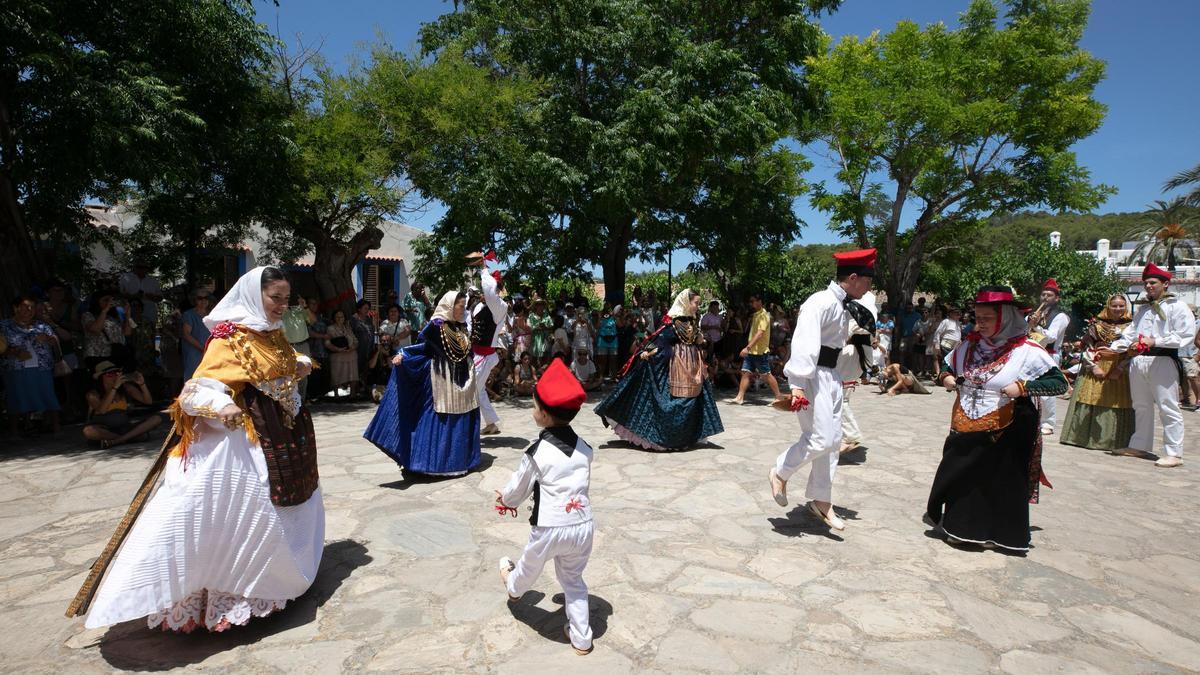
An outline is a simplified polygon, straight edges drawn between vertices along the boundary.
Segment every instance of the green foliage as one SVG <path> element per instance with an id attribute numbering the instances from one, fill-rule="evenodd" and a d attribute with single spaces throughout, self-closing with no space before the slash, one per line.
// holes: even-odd
<path id="1" fill-rule="evenodd" d="M 1092 183 L 1088 170 L 1078 164 L 1069 147 L 1097 130 L 1106 110 L 1092 95 L 1104 72 L 1103 63 L 1078 47 L 1089 13 L 1089 0 L 1034 0 L 1010 3 L 1004 20 L 990 0 L 973 0 L 954 31 L 939 23 L 923 28 L 904 20 L 890 34 L 846 39 L 807 63 L 810 81 L 825 113 L 815 120 L 814 138 L 829 147 L 840 160 L 838 195 L 819 190 L 815 202 L 834 216 L 834 228 L 878 243 L 888 296 L 908 296 L 916 286 L 927 256 L 943 246 L 957 246 L 963 233 L 991 215 L 1044 205 L 1056 210 L 1084 211 L 1096 207 L 1113 189 Z M 901 232 L 904 206 L 917 210 L 915 224 Z M 888 194 L 887 209 L 878 209 L 878 186 Z M 888 215 L 871 229 L 869 215 Z"/>
<path id="2" fill-rule="evenodd" d="M 255 21 L 249 0 L 119 0 L 83 4 L 66 0 L 25 0 L 0 4 L 0 185 L 0 248 L 5 286 L 24 286 L 47 275 L 45 260 L 33 253 L 32 240 L 55 252 L 70 243 L 85 246 L 104 234 L 91 226 L 82 207 L 85 197 L 99 198 L 111 203 L 130 195 L 130 190 L 149 191 L 165 186 L 225 174 L 226 154 L 206 149 L 246 144 L 247 153 L 273 145 L 278 139 L 242 133 L 259 92 L 269 38 Z"/>
<path id="3" fill-rule="evenodd" d="M 1065 247 L 1053 247 L 1045 239 L 1035 239 L 1020 247 L 1008 247 L 992 252 L 976 250 L 945 257 L 929 264 L 923 273 L 920 289 L 937 295 L 940 300 L 960 306 L 972 298 L 982 285 L 1003 284 L 1011 286 L 1021 295 L 1035 301 L 1045 280 L 1054 277 L 1062 290 L 1062 303 L 1078 320 L 1090 317 L 1101 309 L 1112 294 L 1124 292 L 1125 285 L 1113 274 L 1106 271 L 1104 265 L 1093 257 Z"/>
<path id="4" fill-rule="evenodd" d="M 1164 184 L 1164 191 L 1191 186 L 1191 190 L 1182 197 L 1185 203 L 1194 207 L 1200 207 L 1200 164 L 1188 169 L 1184 170 L 1174 176 Z"/>
<path id="5" fill-rule="evenodd" d="M 440 246 L 451 247 L 455 240 L 490 241 L 513 268 L 532 275 L 540 268 L 551 276 L 579 272 L 590 262 L 604 267 L 607 293 L 619 300 L 627 257 L 660 260 L 668 248 L 690 248 L 714 267 L 725 264 L 736 242 L 744 248 L 792 239 L 798 226 L 789 206 L 801 188 L 802 158 L 776 144 L 793 132 L 810 110 L 799 66 L 819 48 L 819 30 L 811 17 L 838 4 L 836 0 L 750 0 L 733 4 L 702 1 L 598 0 L 564 3 L 551 0 L 519 2 L 470 1 L 422 29 L 422 49 L 440 57 L 455 53 L 503 78 L 526 78 L 538 84 L 538 95 L 518 110 L 517 124 L 505 132 L 478 139 L 472 153 L 436 174 L 412 177 L 418 187 L 450 207 L 434 233 Z"/>

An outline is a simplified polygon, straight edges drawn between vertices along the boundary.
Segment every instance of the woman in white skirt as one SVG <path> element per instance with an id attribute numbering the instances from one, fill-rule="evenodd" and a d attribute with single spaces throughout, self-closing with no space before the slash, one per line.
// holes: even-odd
<path id="1" fill-rule="evenodd" d="M 312 421 L 299 396 L 297 382 L 312 370 L 308 357 L 297 354 L 282 335 L 281 322 L 291 289 L 280 269 L 258 267 L 244 275 L 204 321 L 212 333 L 202 361 L 171 409 L 181 441 L 171 452 L 160 484 L 131 529 L 98 589 L 85 624 L 90 628 L 146 617 L 151 628 L 189 632 L 197 628 L 219 631 L 277 611 L 306 591 L 315 578 L 323 552 L 324 510 L 318 479 Z"/>

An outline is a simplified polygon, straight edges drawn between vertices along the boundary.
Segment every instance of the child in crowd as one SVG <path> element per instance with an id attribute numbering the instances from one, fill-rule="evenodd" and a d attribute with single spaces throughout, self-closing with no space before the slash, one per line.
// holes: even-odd
<path id="1" fill-rule="evenodd" d="M 571 366 L 571 371 L 578 380 L 585 391 L 593 391 L 597 389 L 601 386 L 601 376 L 596 367 L 595 362 L 591 361 L 587 349 L 579 349 L 576 354 L 576 357 Z"/>
<path id="2" fill-rule="evenodd" d="M 535 583 L 547 561 L 553 559 L 556 575 L 563 589 L 568 623 L 563 629 L 577 654 L 586 655 L 592 651 L 592 632 L 590 628 L 588 590 L 582 576 L 592 550 L 593 524 L 589 498 L 591 447 L 572 430 L 570 425 L 587 397 L 576 378 L 560 360 L 554 359 L 535 386 L 533 420 L 543 431 L 526 451 L 518 468 L 502 491 L 496 493 L 496 508 L 502 514 L 509 512 L 516 516 L 516 508 L 532 494 L 534 503 L 530 522 L 533 530 L 521 558 L 515 563 L 508 557 L 500 558 L 499 569 L 511 603 L 516 603 Z"/>

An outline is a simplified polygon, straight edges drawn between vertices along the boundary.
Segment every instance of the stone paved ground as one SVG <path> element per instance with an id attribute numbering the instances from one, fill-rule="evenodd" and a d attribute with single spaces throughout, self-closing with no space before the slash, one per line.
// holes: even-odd
<path id="1" fill-rule="evenodd" d="M 870 441 L 840 469 L 835 498 L 849 529 L 834 537 L 799 508 L 781 509 L 770 498 L 765 474 L 772 459 L 797 433 L 791 416 L 760 406 L 720 406 L 727 430 L 709 447 L 671 455 L 642 453 L 613 440 L 586 408 L 577 427 L 597 449 L 591 490 L 599 529 L 589 571 L 596 650 L 589 658 L 576 657 L 563 641 L 561 595 L 550 569 L 518 607 L 509 610 L 497 577 L 496 558 L 519 553 L 527 535 L 526 519 L 498 518 L 491 507 L 492 491 L 504 483 L 534 429 L 526 408 L 502 404 L 504 435 L 485 440 L 483 468 L 463 478 L 431 482 L 403 480 L 393 464 L 357 436 L 371 413 L 370 407 L 324 406 L 316 414 L 328 521 L 325 561 L 313 589 L 281 614 L 222 635 L 171 635 L 148 632 L 140 621 L 85 633 L 81 619 L 66 620 L 63 611 L 145 472 L 154 448 L 102 451 L 70 447 L 66 441 L 0 448 L 0 671 L 35 672 L 188 669 L 299 673 L 373 670 L 525 672 L 722 671 L 771 672 L 1179 672 L 1200 670 L 1200 529 L 1195 468 L 1157 470 L 1149 462 L 1048 444 L 1045 465 L 1055 487 L 1032 512 L 1034 550 L 1026 557 L 953 549 L 931 535 L 919 521 L 948 420 L 949 394 L 883 398 L 860 390 L 852 399 Z M 1189 416 L 1194 440 L 1200 416 Z"/>

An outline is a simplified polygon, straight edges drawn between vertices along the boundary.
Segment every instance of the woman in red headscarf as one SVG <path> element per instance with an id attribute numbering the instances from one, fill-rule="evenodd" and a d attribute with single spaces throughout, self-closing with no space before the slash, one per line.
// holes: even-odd
<path id="1" fill-rule="evenodd" d="M 1039 482 L 1046 482 L 1041 470 L 1041 435 L 1039 431 L 1039 411 L 1033 397 L 1062 395 L 1068 385 L 1047 350 L 1027 339 L 1027 324 L 1010 288 L 986 285 L 975 297 L 977 329 L 945 359 L 939 381 L 949 390 L 958 390 L 949 432 L 928 501 L 926 522 L 942 530 L 951 544 L 970 543 L 1022 552 L 1030 548 L 1028 504 L 1037 502 Z"/>

